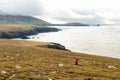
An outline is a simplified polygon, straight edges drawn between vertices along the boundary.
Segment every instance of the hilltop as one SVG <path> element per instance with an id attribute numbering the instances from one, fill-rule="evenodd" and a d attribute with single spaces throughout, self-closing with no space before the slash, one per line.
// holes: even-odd
<path id="1" fill-rule="evenodd" d="M 78 23 L 68 23 L 64 25 L 68 26 L 90 26 L 88 24 Z"/>
<path id="2" fill-rule="evenodd" d="M 120 59 L 111 58 L 107 57 L 97 56 L 79 53 L 75 53 L 73 52 L 48 48 L 48 45 L 52 43 L 43 42 L 25 41 L 14 40 L 10 40 L 0 39 L 0 80 L 119 80 L 120 78 Z M 79 65 L 75 65 L 74 59 L 76 56 L 79 57 Z"/>
<path id="3" fill-rule="evenodd" d="M 41 24 L 42 25 L 49 24 L 49 23 L 43 20 L 30 16 L 14 15 L 0 15 L 0 24 Z"/>

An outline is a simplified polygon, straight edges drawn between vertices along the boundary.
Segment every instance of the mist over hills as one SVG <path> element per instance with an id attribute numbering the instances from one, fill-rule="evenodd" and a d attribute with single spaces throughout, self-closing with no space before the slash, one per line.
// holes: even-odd
<path id="1" fill-rule="evenodd" d="M 77 23 L 73 23 L 59 24 L 51 24 L 46 21 L 45 21 L 41 19 L 36 18 L 31 16 L 27 16 L 17 15 L 6 15 L 0 14 L 0 24 L 37 24 L 41 26 L 90 26 L 87 24 Z"/>

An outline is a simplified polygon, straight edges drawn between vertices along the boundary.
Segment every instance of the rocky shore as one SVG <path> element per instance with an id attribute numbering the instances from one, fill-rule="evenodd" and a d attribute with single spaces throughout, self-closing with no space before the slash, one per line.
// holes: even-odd
<path id="1" fill-rule="evenodd" d="M 28 37 L 26 36 L 34 35 L 38 33 L 51 32 L 55 32 L 60 31 L 60 29 L 54 28 L 52 28 L 46 27 L 42 28 L 37 27 L 29 30 L 21 31 L 12 31 L 4 32 L 0 32 L 0 38 L 4 38 L 8 39 L 17 38 L 27 39 Z"/>
<path id="2" fill-rule="evenodd" d="M 66 48 L 66 47 L 58 43 L 50 43 L 50 45 L 49 43 L 47 47 L 49 48 L 61 50 L 71 51 L 67 49 Z"/>

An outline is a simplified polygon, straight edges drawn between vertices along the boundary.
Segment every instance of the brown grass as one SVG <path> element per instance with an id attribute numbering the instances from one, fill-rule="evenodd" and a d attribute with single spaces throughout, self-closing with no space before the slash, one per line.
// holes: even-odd
<path id="1" fill-rule="evenodd" d="M 4 74 L 0 74 L 0 80 L 49 80 L 50 77 L 53 80 L 119 80 L 120 78 L 120 59 L 105 57 L 90 55 L 79 53 L 75 53 L 66 51 L 50 49 L 46 48 L 46 45 L 50 43 L 26 41 L 9 40 L 5 40 L 1 39 L 0 42 L 0 71 L 5 71 L 8 73 Z M 80 60 L 79 61 L 79 65 L 75 65 L 74 60 L 74 59 L 77 55 L 78 56 Z M 59 68 L 58 64 L 64 64 L 64 66 L 60 67 Z M 117 68 L 108 68 L 108 66 L 114 66 Z M 14 66 L 20 66 L 21 68 L 22 69 L 18 69 Z"/>
<path id="2" fill-rule="evenodd" d="M 0 32 L 2 32 L 15 31 L 15 32 L 18 31 L 22 31 L 34 28 L 32 25 L 20 24 L 0 24 Z"/>

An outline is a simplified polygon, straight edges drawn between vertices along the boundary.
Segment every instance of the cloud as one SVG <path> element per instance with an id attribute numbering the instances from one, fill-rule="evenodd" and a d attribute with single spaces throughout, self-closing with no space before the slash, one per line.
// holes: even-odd
<path id="1" fill-rule="evenodd" d="M 89 24 L 100 24 L 104 23 L 104 18 L 97 16 L 92 17 L 94 18 L 86 18 L 88 17 L 84 18 L 66 18 L 60 17 L 55 19 L 58 19 L 62 21 L 68 22 L 69 23 L 73 22 L 74 23 L 75 22 Z"/>
<path id="2" fill-rule="evenodd" d="M 96 0 L 91 1 L 89 0 L 0 0 L 0 14 L 4 14 L 21 15 L 34 16 L 40 18 L 41 18 L 48 21 L 52 23 L 63 22 L 61 23 L 68 22 L 77 22 L 91 24 L 95 24 L 112 23 L 119 23 L 120 19 L 120 10 L 118 0 L 116 2 L 113 0 L 110 1 L 108 5 L 105 4 L 108 3 L 109 0 L 105 1 L 105 0 L 100 1 Z M 113 2 L 115 2 L 114 4 L 113 6 Z"/>
<path id="3" fill-rule="evenodd" d="M 117 18 L 119 17 L 120 19 L 120 11 L 119 0 L 113 1 L 115 0 L 99 0 L 101 1 L 95 0 L 90 1 L 92 0 L 41 0 L 43 1 L 45 5 L 44 6 L 46 9 L 45 13 L 41 16 L 48 19 L 45 20 L 52 19 L 54 19 L 48 22 L 56 23 L 57 21 L 60 22 L 78 22 L 92 24 L 112 24 L 117 22 L 117 20 L 112 20 Z"/>
<path id="4" fill-rule="evenodd" d="M 13 14 L 26 15 L 33 15 L 31 16 L 43 14 L 44 10 L 44 8 L 40 2 L 39 0 L 2 0 L 4 1 L 1 0 L 0 3 L 0 13 L 3 14 L 11 14 L 15 15 Z"/>
<path id="5" fill-rule="evenodd" d="M 117 19 L 112 19 L 112 21 L 116 24 L 120 24 L 120 18 L 115 18 Z"/>
<path id="6" fill-rule="evenodd" d="M 66 22 L 70 23 L 73 22 L 83 23 L 92 24 L 101 24 L 105 22 L 105 21 L 104 17 L 103 17 L 99 15 L 93 11 L 89 10 L 76 10 L 68 9 L 64 9 L 62 10 L 58 10 L 55 14 L 58 14 L 56 15 L 52 14 L 54 15 L 50 15 L 52 16 L 47 15 L 48 18 L 50 18 L 63 22 L 63 21 Z"/>
<path id="7" fill-rule="evenodd" d="M 49 18 L 54 19 L 54 21 L 56 20 L 60 22 L 60 21 L 63 22 L 69 22 L 67 23 L 75 22 L 89 24 L 112 24 L 119 23 L 120 19 L 116 19 L 119 18 L 120 18 L 120 14 L 119 9 L 84 9 L 86 10 L 82 9 L 73 9 L 67 8 L 61 9 L 57 8 L 59 9 L 55 11 L 57 12 L 52 13 L 52 11 L 50 15 L 49 14 L 45 15 L 45 16 Z"/>

